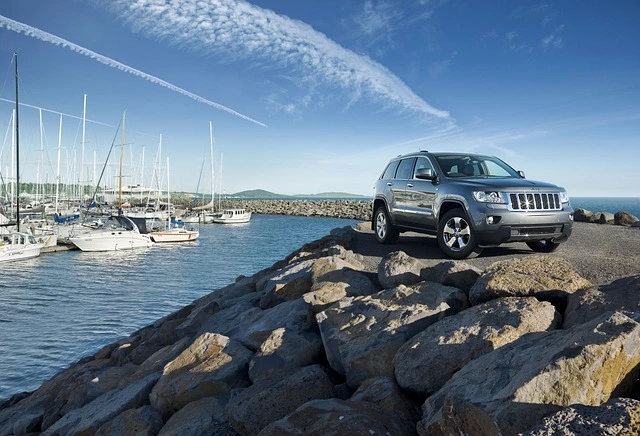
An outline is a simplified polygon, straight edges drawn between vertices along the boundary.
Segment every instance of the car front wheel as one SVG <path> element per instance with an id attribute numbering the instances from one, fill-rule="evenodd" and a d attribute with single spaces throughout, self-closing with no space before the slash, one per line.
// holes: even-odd
<path id="1" fill-rule="evenodd" d="M 376 209 L 374 216 L 375 235 L 378 242 L 384 244 L 389 244 L 394 243 L 398 240 L 399 236 L 398 230 L 394 228 L 384 206 L 381 206 Z"/>
<path id="2" fill-rule="evenodd" d="M 477 256 L 481 251 L 477 246 L 475 233 L 465 213 L 462 209 L 453 209 L 446 213 L 441 219 L 438 227 L 437 238 L 438 244 L 443 252 L 449 257 L 453 259 L 462 259 Z"/>

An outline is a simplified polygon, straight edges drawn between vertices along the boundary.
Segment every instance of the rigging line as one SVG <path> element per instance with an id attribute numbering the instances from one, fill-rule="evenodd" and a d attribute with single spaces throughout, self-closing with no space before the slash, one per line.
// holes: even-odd
<path id="1" fill-rule="evenodd" d="M 19 106 L 22 106 L 30 108 L 37 109 L 47 112 L 72 118 L 79 120 L 82 120 L 82 117 L 77 116 L 68 114 L 53 110 L 37 106 L 24 103 L 19 103 Z M 108 127 L 117 127 L 103 122 L 86 119 L 86 121 L 92 123 L 102 125 Z M 11 103 L 15 103 L 16 101 L 0 97 L 0 101 Z"/>

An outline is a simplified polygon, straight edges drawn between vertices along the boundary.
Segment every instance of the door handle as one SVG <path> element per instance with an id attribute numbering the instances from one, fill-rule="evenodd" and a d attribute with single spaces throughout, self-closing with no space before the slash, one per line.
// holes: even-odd
<path id="1" fill-rule="evenodd" d="M 387 182 L 387 186 L 392 186 L 393 184 L 391 182 Z"/>
<path id="2" fill-rule="evenodd" d="M 408 183 L 407 186 L 407 187 L 412 188 L 414 185 L 412 183 Z"/>

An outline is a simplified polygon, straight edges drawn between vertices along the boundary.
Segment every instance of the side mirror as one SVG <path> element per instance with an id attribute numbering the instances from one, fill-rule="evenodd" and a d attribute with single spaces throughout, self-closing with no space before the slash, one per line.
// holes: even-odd
<path id="1" fill-rule="evenodd" d="M 416 173 L 415 177 L 419 179 L 432 180 L 432 181 L 437 179 L 437 175 L 436 174 L 432 168 L 421 168 L 416 171 Z"/>
<path id="2" fill-rule="evenodd" d="M 522 178 L 525 178 L 525 173 L 523 171 L 519 170 L 517 171 L 518 175 Z"/>

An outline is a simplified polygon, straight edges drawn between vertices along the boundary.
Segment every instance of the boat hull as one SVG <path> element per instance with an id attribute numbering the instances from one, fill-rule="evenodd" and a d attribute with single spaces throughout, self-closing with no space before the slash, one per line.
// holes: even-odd
<path id="1" fill-rule="evenodd" d="M 5 262 L 21 260 L 33 258 L 39 256 L 44 245 L 43 243 L 36 242 L 32 235 L 21 234 L 10 234 L 4 235 L 0 244 L 0 263 Z"/>
<path id="2" fill-rule="evenodd" d="M 199 236 L 199 231 L 194 231 L 183 230 L 176 232 L 169 231 L 151 232 L 150 234 L 155 243 L 167 243 L 186 242 L 195 241 Z"/>
<path id="3" fill-rule="evenodd" d="M 97 234 L 85 235 L 69 238 L 70 242 L 77 246 L 80 250 L 89 252 L 114 251 L 126 250 L 151 247 L 154 243 L 149 234 L 140 234 L 132 232 L 122 232 L 118 233 L 110 232 L 97 232 Z"/>

